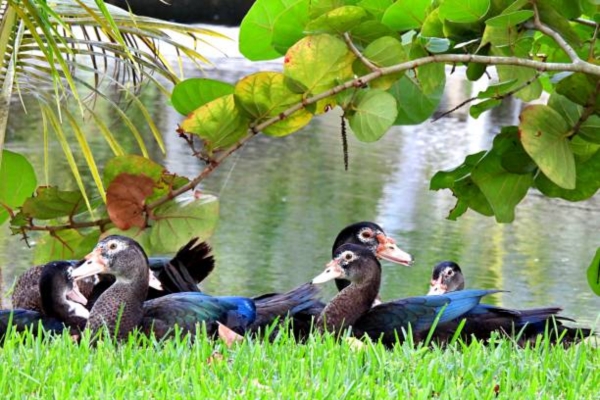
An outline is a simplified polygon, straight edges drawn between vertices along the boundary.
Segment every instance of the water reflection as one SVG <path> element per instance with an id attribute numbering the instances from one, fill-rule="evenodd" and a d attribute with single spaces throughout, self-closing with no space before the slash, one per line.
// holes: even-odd
<path id="1" fill-rule="evenodd" d="M 589 289 L 585 280 L 585 270 L 600 242 L 598 226 L 600 203 L 598 199 L 575 204 L 546 199 L 532 191 L 518 208 L 516 221 L 509 225 L 498 225 L 491 219 L 469 212 L 456 222 L 444 219 L 455 203 L 450 192 L 429 192 L 429 181 L 435 170 L 455 167 L 469 154 L 489 146 L 499 124 L 514 123 L 521 103 L 511 100 L 502 107 L 475 120 L 468 118 L 466 109 L 458 110 L 448 118 L 415 126 L 394 128 L 379 142 L 367 145 L 350 138 L 350 164 L 348 172 L 344 170 L 340 132 L 340 118 L 337 110 L 315 120 L 303 131 L 285 138 L 276 139 L 260 136 L 223 164 L 203 185 L 203 191 L 219 194 L 221 201 L 221 217 L 218 229 L 212 241 L 219 266 L 202 287 L 214 294 L 234 293 L 246 295 L 290 288 L 310 279 L 321 269 L 330 255 L 332 241 L 339 230 L 348 223 L 366 219 L 380 222 L 402 247 L 416 256 L 417 265 L 410 269 L 386 265 L 382 294 L 386 299 L 426 293 L 431 267 L 437 262 L 448 259 L 456 261 L 463 267 L 468 287 L 502 288 L 508 291 L 491 300 L 510 307 L 530 307 L 538 305 L 563 305 L 567 314 L 588 323 L 595 321 L 600 305 L 600 300 Z M 160 116 L 157 126 L 164 132 L 167 151 L 164 163 L 172 171 L 189 176 L 196 174 L 201 167 L 173 130 L 181 117 L 166 106 L 157 93 L 147 92 L 144 102 L 153 106 L 155 114 Z M 42 149 L 36 138 L 40 122 L 29 116 L 14 114 L 10 122 L 10 148 L 32 154 L 37 171 L 42 171 Z M 15 276 L 31 264 L 32 254 L 17 237 L 10 237 L 6 227 L 0 231 L 0 262 L 3 267 L 4 287 L 10 286 Z M 248 65 L 233 58 L 214 60 L 219 69 L 207 69 L 207 74 L 232 82 L 249 70 L 276 69 L 277 63 Z M 448 79 L 449 88 L 442 109 L 450 108 L 481 90 L 457 73 Z M 53 159 L 51 183 L 65 183 L 65 162 L 58 156 Z M 99 153 L 101 140 L 96 140 L 95 155 L 101 161 L 111 154 Z M 328 285 L 325 296 L 333 295 L 333 285 Z M 150 149 L 155 157 L 160 155 L 155 146 Z M 90 126 L 90 137 L 97 137 L 94 128 Z M 127 142 L 124 146 L 135 149 L 135 143 Z M 117 133 L 120 129 L 116 121 L 113 126 Z"/>

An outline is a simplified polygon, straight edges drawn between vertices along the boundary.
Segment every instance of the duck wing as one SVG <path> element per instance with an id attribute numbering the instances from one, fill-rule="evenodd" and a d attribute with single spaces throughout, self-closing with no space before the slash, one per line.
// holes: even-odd
<path id="1" fill-rule="evenodd" d="M 462 290 L 464 291 L 453 292 L 437 296 L 420 296 L 401 299 L 380 304 L 372 308 L 355 322 L 353 329 L 358 336 L 365 334 L 377 341 L 380 337 L 385 342 L 391 344 L 395 342 L 396 338 L 403 340 L 410 328 L 416 340 L 423 340 L 439 314 L 438 324 L 443 325 L 457 320 L 476 307 L 484 296 L 499 292 L 499 290 Z"/>
<path id="2" fill-rule="evenodd" d="M 199 292 L 198 284 L 204 280 L 213 270 L 215 265 L 211 247 L 205 242 L 201 242 L 198 238 L 194 238 L 181 248 L 172 259 L 149 257 L 149 262 L 150 268 L 162 284 L 164 291 L 158 291 L 151 288 L 148 295 L 148 299 L 152 299 L 166 294 L 182 292 Z"/>
<path id="3" fill-rule="evenodd" d="M 43 316 L 40 312 L 22 309 L 16 309 L 12 310 L 0 310 L 0 340 L 2 340 L 11 327 L 14 326 L 17 332 L 22 332 L 28 329 L 35 333 L 39 333 L 38 328 L 39 326 L 45 331 L 56 333 L 60 333 L 67 328 L 60 320 L 53 318 Z"/>
<path id="4" fill-rule="evenodd" d="M 311 283 L 306 283 L 291 290 L 285 293 L 271 293 L 255 297 L 253 299 L 256 305 L 257 317 L 255 322 L 250 326 L 250 330 L 255 332 L 259 330 L 263 330 L 277 319 L 281 320 L 289 315 L 292 319 L 292 323 L 300 329 L 300 325 L 306 325 L 310 328 L 312 316 L 317 317 L 324 306 L 319 298 L 320 292 L 320 287 Z"/>
<path id="5" fill-rule="evenodd" d="M 253 300 L 242 297 L 214 297 L 198 292 L 182 292 L 160 297 L 144 302 L 144 316 L 142 322 L 142 330 L 147 333 L 154 332 L 159 338 L 172 334 L 177 324 L 186 333 L 195 334 L 199 326 L 204 323 L 209 334 L 216 332 L 218 321 L 241 335 L 256 320 L 256 308 Z"/>

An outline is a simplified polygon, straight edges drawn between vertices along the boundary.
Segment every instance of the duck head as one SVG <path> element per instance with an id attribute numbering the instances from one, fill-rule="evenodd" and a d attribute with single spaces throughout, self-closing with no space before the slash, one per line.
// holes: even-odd
<path id="1" fill-rule="evenodd" d="M 72 276 L 76 280 L 98 274 L 106 274 L 113 275 L 117 281 L 131 281 L 141 276 L 148 276 L 148 260 L 144 251 L 136 241 L 127 237 L 116 235 L 111 235 L 101 240 L 89 254 L 85 258 L 81 265 L 73 271 Z M 145 273 L 141 271 L 141 267 L 145 267 L 146 271 Z M 144 260 L 144 263 L 140 263 L 140 259 Z"/>
<path id="2" fill-rule="evenodd" d="M 405 266 L 411 266 L 414 261 L 413 256 L 399 248 L 396 244 L 394 239 L 388 236 L 378 224 L 368 221 L 364 221 L 349 225 L 340 232 L 334 242 L 332 249 L 332 256 L 339 247 L 345 244 L 353 244 L 365 247 L 371 251 L 376 257 Z M 347 279 L 337 278 L 335 282 L 337 287 L 341 291 L 350 284 Z"/>
<path id="3" fill-rule="evenodd" d="M 141 258 L 145 261 L 146 269 L 148 269 L 148 259 L 144 251 L 136 241 L 128 237 L 116 235 L 111 235 L 98 242 L 93 251 L 86 256 L 79 264 L 79 267 L 74 270 L 73 276 L 76 280 L 95 275 L 101 275 L 105 274 L 114 276 L 116 279 L 129 280 L 137 272 L 130 266 L 138 265 L 137 261 Z M 163 290 L 161 283 L 152 272 L 148 272 L 148 278 L 149 286 L 158 290 Z"/>
<path id="4" fill-rule="evenodd" d="M 313 284 L 323 283 L 335 279 L 344 279 L 356 284 L 364 283 L 375 275 L 380 275 L 381 269 L 379 262 L 371 250 L 363 246 L 352 244 L 344 244 L 335 251 L 333 259 L 326 265 L 326 269 L 320 274 L 312 280 Z"/>
<path id="5" fill-rule="evenodd" d="M 41 304 L 46 316 L 57 318 L 69 323 L 78 319 L 84 319 L 83 324 L 89 317 L 89 312 L 85 307 L 87 300 L 80 291 L 77 284 L 72 277 L 73 265 L 71 262 L 63 261 L 55 261 L 44 265 L 39 282 L 39 288 L 41 296 Z M 74 324 L 79 325 L 80 320 Z"/>
<path id="6" fill-rule="evenodd" d="M 395 263 L 406 266 L 411 266 L 414 261 L 413 256 L 402 250 L 396 245 L 395 240 L 388 236 L 378 224 L 367 221 L 363 221 L 345 227 L 338 235 L 332 248 L 332 255 L 340 245 L 349 243 L 367 247 L 379 258 Z"/>
<path id="7" fill-rule="evenodd" d="M 463 290 L 465 285 L 464 277 L 462 273 L 461 269 L 457 263 L 450 261 L 445 261 L 436 265 L 433 270 L 430 289 L 427 295 L 439 295 L 455 291 Z"/>

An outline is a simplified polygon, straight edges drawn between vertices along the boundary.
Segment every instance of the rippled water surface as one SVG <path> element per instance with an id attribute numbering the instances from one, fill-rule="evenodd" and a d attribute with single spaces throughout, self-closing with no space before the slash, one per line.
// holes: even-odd
<path id="1" fill-rule="evenodd" d="M 517 209 L 515 223 L 502 225 L 471 211 L 455 222 L 444 219 L 455 202 L 450 193 L 429 191 L 429 181 L 436 170 L 456 167 L 467 155 L 489 147 L 499 124 L 516 123 L 521 104 L 513 100 L 473 121 L 464 108 L 441 120 L 408 127 L 395 127 L 378 143 L 364 144 L 349 137 L 349 171 L 344 170 L 338 109 L 314 120 L 303 131 L 285 138 L 257 137 L 223 164 L 203 185 L 202 190 L 220 196 L 221 219 L 216 234 L 210 239 L 219 265 L 203 286 L 206 291 L 217 294 L 252 294 L 287 289 L 309 280 L 320 271 L 330 256 L 332 242 L 339 230 L 350 222 L 372 220 L 381 224 L 403 249 L 412 253 L 418 262 L 412 269 L 385 265 L 382 294 L 385 299 L 426 293 L 431 267 L 440 260 L 454 260 L 462 266 L 469 287 L 500 288 L 507 291 L 489 300 L 510 307 L 562 305 L 566 314 L 588 324 L 594 323 L 600 312 L 600 299 L 591 292 L 586 282 L 585 271 L 600 243 L 600 199 L 575 204 L 545 198 L 532 190 Z M 154 91 L 146 91 L 144 101 L 157 116 L 159 129 L 164 132 L 167 149 L 164 164 L 172 171 L 192 177 L 201 167 L 173 130 L 181 119 Z M 32 155 L 39 175 L 43 176 L 43 151 L 40 141 L 41 123 L 36 115 L 14 112 L 9 123 L 8 148 Z M 0 233 L 0 258 L 4 291 L 11 286 L 15 276 L 31 265 L 32 252 L 4 226 Z M 232 82 L 251 71 L 278 69 L 278 63 L 250 64 L 234 55 L 226 58 L 214 55 L 214 67 L 205 71 L 206 75 Z M 466 82 L 458 71 L 450 77 L 442 109 L 450 108 L 482 89 Z M 65 185 L 68 177 L 59 146 L 52 150 L 50 183 Z M 101 140 L 92 140 L 96 145 L 95 155 L 100 161 L 110 157 Z M 335 292 L 328 286 L 325 297 Z M 160 152 L 153 148 L 153 154 L 160 159 Z"/>

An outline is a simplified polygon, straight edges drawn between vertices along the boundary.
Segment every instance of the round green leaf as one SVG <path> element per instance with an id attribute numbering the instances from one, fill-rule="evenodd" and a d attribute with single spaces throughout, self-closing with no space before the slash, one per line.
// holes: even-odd
<path id="1" fill-rule="evenodd" d="M 469 110 L 469 113 L 472 118 L 477 119 L 482 113 L 498 106 L 503 102 L 496 99 L 487 99 L 483 101 L 472 105 Z"/>
<path id="2" fill-rule="evenodd" d="M 174 87 L 171 98 L 171 102 L 174 108 L 182 115 L 187 115 L 199 107 L 217 98 L 233 93 L 233 86 L 227 83 L 205 78 L 191 78 L 180 82 Z"/>
<path id="3" fill-rule="evenodd" d="M 55 187 L 39 187 L 36 192 L 36 197 L 27 198 L 22 207 L 22 212 L 32 218 L 44 220 L 57 218 L 67 216 L 73 216 L 88 209 L 80 191 L 61 191 Z"/>
<path id="4" fill-rule="evenodd" d="M 375 65 L 379 67 L 385 67 L 394 65 L 408 60 L 408 57 L 400 41 L 394 37 L 386 36 L 375 40 L 367 46 L 363 53 L 366 58 Z M 372 81 L 368 84 L 373 88 L 385 90 L 389 89 L 400 77 L 404 75 L 404 71 L 380 77 Z M 358 75 L 365 75 L 371 71 L 363 64 L 361 60 L 357 59 L 354 64 L 354 69 Z"/>
<path id="5" fill-rule="evenodd" d="M 533 176 L 531 173 L 523 174 L 514 174 L 507 171 L 502 167 L 502 157 L 493 149 L 483 157 L 473 169 L 471 176 L 472 179 L 479 188 L 486 198 L 493 211 L 497 221 L 501 223 L 507 223 L 514 221 L 514 209 L 527 193 L 533 182 Z"/>
<path id="6" fill-rule="evenodd" d="M 212 101 L 197 109 L 192 113 L 182 122 L 181 126 L 184 131 L 198 135 L 204 140 L 205 148 L 209 153 L 217 149 L 226 148 L 234 144 L 247 134 L 249 121 L 246 117 L 242 116 L 236 107 L 233 95 L 228 95 Z"/>
<path id="7" fill-rule="evenodd" d="M 306 26 L 305 33 L 337 33 L 342 34 L 349 31 L 361 23 L 366 18 L 367 14 L 364 8 L 355 6 L 342 6 L 328 12 L 309 22 Z"/>
<path id="8" fill-rule="evenodd" d="M 439 9 L 441 18 L 454 22 L 461 23 L 470 23 L 478 21 L 486 15 L 490 7 L 490 0 L 444 0 L 441 4 Z"/>
<path id="9" fill-rule="evenodd" d="M 384 13 L 394 2 L 394 0 L 362 0 L 357 3 L 357 5 L 363 8 L 370 14 L 378 21 L 380 21 Z"/>
<path id="10" fill-rule="evenodd" d="M 596 252 L 595 256 L 587 270 L 587 276 L 588 282 L 592 290 L 596 295 L 600 296 L 600 246 Z"/>
<path id="11" fill-rule="evenodd" d="M 56 231 L 53 235 L 45 234 L 37 241 L 34 252 L 34 263 L 39 264 L 45 263 L 51 260 L 57 260 L 80 259 L 90 252 L 97 241 L 99 237 L 99 231 L 96 230 L 88 235 L 82 235 L 79 231 L 72 229 Z"/>
<path id="12" fill-rule="evenodd" d="M 289 4 L 277 17 L 273 26 L 272 44 L 275 50 L 283 54 L 300 39 L 305 36 L 304 31 L 305 26 L 309 20 L 308 13 L 310 1 L 306 0 L 298 0 Z"/>
<path id="13" fill-rule="evenodd" d="M 579 129 L 578 135 L 579 135 L 584 139 L 592 143 L 596 144 L 600 144 L 600 118 L 596 115 L 592 115 L 586 120 L 582 123 Z"/>
<path id="14" fill-rule="evenodd" d="M 514 26 L 524 22 L 528 20 L 534 16 L 534 12 L 530 10 L 522 10 L 518 11 L 502 14 L 486 20 L 486 25 L 498 28 L 506 28 Z"/>
<path id="15" fill-rule="evenodd" d="M 9 218 L 9 214 L 5 207 L 9 207 L 11 210 L 21 206 L 25 200 L 33 194 L 37 184 L 36 176 L 33 167 L 25 157 L 17 153 L 12 152 L 8 150 L 2 150 L 2 159 L 0 169 L 0 204 L 4 205 L 0 207 L 0 226 Z"/>
<path id="16" fill-rule="evenodd" d="M 521 114 L 519 128 L 523 146 L 545 175 L 558 185 L 566 189 L 574 189 L 576 178 L 575 162 L 573 153 L 569 145 L 567 136 L 569 132 L 569 128 L 565 120 L 552 108 L 542 105 L 534 105 L 526 108 Z"/>
<path id="17" fill-rule="evenodd" d="M 351 128 L 358 139 L 364 142 L 371 142 L 379 140 L 392 125 L 396 119 L 397 113 L 396 101 L 392 95 L 385 91 L 374 89 L 359 92 L 356 97 L 353 106 L 353 114 L 348 117 L 349 123 Z"/>
<path id="18" fill-rule="evenodd" d="M 392 30 L 378 21 L 368 20 L 363 22 L 354 28 L 351 32 L 351 36 L 354 43 L 359 46 L 365 47 L 372 42 L 377 39 L 381 37 L 388 36 L 398 36 L 395 31 Z"/>
<path id="19" fill-rule="evenodd" d="M 150 245 L 154 252 L 161 253 L 171 252 L 175 251 L 185 244 L 193 237 L 199 237 L 201 241 L 208 239 L 214 231 L 218 220 L 219 210 L 219 203 L 217 197 L 211 195 L 204 194 L 200 195 L 196 195 L 183 199 L 179 198 L 171 201 L 161 206 L 154 210 L 153 217 L 155 221 L 150 230 Z"/>
<path id="20" fill-rule="evenodd" d="M 292 5 L 297 0 L 256 0 L 242 21 L 240 26 L 239 41 L 239 50 L 248 59 L 254 61 L 275 59 L 280 57 L 284 54 L 276 51 L 272 45 L 273 27 L 278 15 Z"/>
<path id="21" fill-rule="evenodd" d="M 235 100 L 237 105 L 252 119 L 257 122 L 263 121 L 278 116 L 289 107 L 302 101 L 302 96 L 291 91 L 285 83 L 285 77 L 282 73 L 274 72 L 261 72 L 244 77 L 235 85 Z M 276 136 L 283 136 L 299 130 L 311 120 L 312 114 L 304 109 L 302 109 L 263 130 L 265 134 Z"/>
<path id="22" fill-rule="evenodd" d="M 420 28 L 423 24 L 427 15 L 427 11 L 431 4 L 431 0 L 398 0 L 386 10 L 382 18 L 382 23 L 391 28 L 398 31 L 405 31 Z"/>
<path id="23" fill-rule="evenodd" d="M 353 78 L 352 63 L 355 57 L 342 40 L 327 34 L 308 36 L 296 43 L 286 54 L 284 62 L 284 75 L 298 81 L 306 87 L 308 93 L 315 94 L 324 92 L 340 83 Z"/>
<path id="24" fill-rule="evenodd" d="M 438 87 L 432 92 L 428 94 L 424 93 L 419 81 L 407 75 L 405 75 L 388 90 L 396 99 L 398 110 L 398 114 L 394 125 L 411 125 L 421 123 L 431 116 L 437 108 L 443 96 L 445 80 L 438 82 Z"/>

